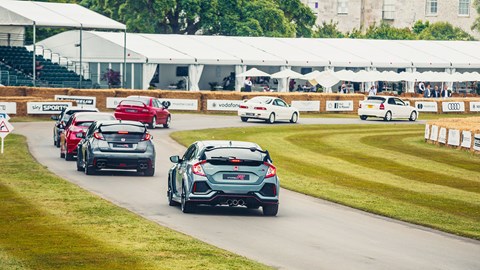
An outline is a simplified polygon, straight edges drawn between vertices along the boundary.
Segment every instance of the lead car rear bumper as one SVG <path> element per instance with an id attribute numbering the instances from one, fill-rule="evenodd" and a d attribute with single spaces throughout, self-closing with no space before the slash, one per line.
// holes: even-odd
<path id="1" fill-rule="evenodd" d="M 195 194 L 191 193 L 189 196 L 188 201 L 189 202 L 197 204 L 218 205 L 231 205 L 233 201 L 239 202 L 238 205 L 254 206 L 258 206 L 275 204 L 279 204 L 279 200 L 278 196 L 270 197 L 264 196 L 258 192 L 250 192 L 246 194 L 231 194 L 225 193 L 221 191 L 211 191 L 206 194 Z"/>

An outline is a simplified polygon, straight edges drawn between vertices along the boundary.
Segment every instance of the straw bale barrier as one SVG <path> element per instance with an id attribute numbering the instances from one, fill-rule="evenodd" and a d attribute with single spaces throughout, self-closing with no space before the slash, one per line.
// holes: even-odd
<path id="1" fill-rule="evenodd" d="M 17 87 L 8 86 L 4 87 L 1 87 L 0 90 L 0 95 L 1 97 L 16 96 L 26 96 L 26 88 L 28 87 Z"/>
<path id="2" fill-rule="evenodd" d="M 425 141 L 432 144 L 449 147 L 468 150 L 475 152 L 480 153 L 480 117 L 470 117 L 466 118 L 452 118 L 433 120 L 427 122 L 425 129 Z"/>

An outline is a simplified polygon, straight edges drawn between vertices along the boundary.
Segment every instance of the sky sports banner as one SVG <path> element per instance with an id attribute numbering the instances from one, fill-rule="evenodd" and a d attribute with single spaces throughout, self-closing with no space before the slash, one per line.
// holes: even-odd
<path id="1" fill-rule="evenodd" d="M 460 146 L 460 132 L 459 130 L 449 129 L 448 132 L 448 145 L 456 146 Z"/>
<path id="2" fill-rule="evenodd" d="M 96 107 L 96 97 L 90 96 L 78 96 L 60 95 L 55 95 L 55 100 L 60 100 L 58 101 L 67 100 L 75 100 L 78 106 L 91 107 Z"/>
<path id="3" fill-rule="evenodd" d="M 170 110 L 198 110 L 198 100 L 196 99 L 165 99 L 161 98 L 159 99 L 158 99 L 161 103 L 165 101 L 166 101 L 170 102 L 170 106 L 167 108 Z M 106 107 L 108 108 L 115 109 L 121 101 L 125 99 L 126 98 L 120 97 L 107 97 L 106 102 Z"/>
<path id="4" fill-rule="evenodd" d="M 438 142 L 444 144 L 446 143 L 447 135 L 447 129 L 445 127 L 441 127 L 439 133 L 438 138 Z"/>
<path id="5" fill-rule="evenodd" d="M 320 110 L 320 101 L 308 101 L 294 100 L 293 102 L 292 100 L 291 106 L 294 107 L 300 111 L 306 111 L 319 112 Z"/>
<path id="6" fill-rule="evenodd" d="M 480 151 L 480 134 L 475 134 L 474 137 L 474 145 L 473 147 L 475 151 Z"/>
<path id="7" fill-rule="evenodd" d="M 353 101 L 351 100 L 341 100 L 337 101 L 326 101 L 326 111 L 353 111 Z"/>
<path id="8" fill-rule="evenodd" d="M 442 102 L 442 111 L 445 112 L 465 112 L 465 103 L 463 102 Z"/>
<path id="9" fill-rule="evenodd" d="M 242 100 L 214 100 L 208 99 L 207 102 L 207 110 L 216 111 L 237 111 L 240 105 L 241 104 L 245 102 Z"/>
<path id="10" fill-rule="evenodd" d="M 461 146 L 465 148 L 471 148 L 471 142 L 472 135 L 471 131 L 463 131 L 462 134 L 462 139 Z"/>
<path id="11" fill-rule="evenodd" d="M 15 114 L 17 113 L 17 109 L 16 102 L 0 102 L 0 113 Z"/>
<path id="12" fill-rule="evenodd" d="M 480 102 L 470 102 L 470 112 L 480 112 Z"/>
<path id="13" fill-rule="evenodd" d="M 437 102 L 430 102 L 419 101 L 415 102 L 415 106 L 419 112 L 438 112 L 438 109 Z"/>
<path id="14" fill-rule="evenodd" d="M 64 109 L 72 106 L 72 102 L 27 102 L 27 114 L 59 114 Z"/>

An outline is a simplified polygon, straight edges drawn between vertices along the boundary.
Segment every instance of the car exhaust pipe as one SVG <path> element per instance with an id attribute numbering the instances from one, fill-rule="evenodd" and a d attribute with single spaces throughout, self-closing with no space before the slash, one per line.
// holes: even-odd
<path id="1" fill-rule="evenodd" d="M 238 200 L 238 205 L 240 206 L 244 206 L 245 204 L 246 203 L 242 200 Z"/>
<path id="2" fill-rule="evenodd" d="M 237 206 L 238 205 L 238 201 L 237 200 L 233 200 L 232 203 L 233 206 Z"/>
<path id="3" fill-rule="evenodd" d="M 229 206 L 233 206 L 232 201 L 233 200 L 227 200 L 226 202 Z"/>
<path id="4" fill-rule="evenodd" d="M 97 166 L 100 170 L 101 169 L 106 167 L 106 162 L 100 161 L 102 162 L 97 162 Z"/>
<path id="5" fill-rule="evenodd" d="M 148 168 L 148 165 L 145 163 L 140 163 L 139 166 L 140 169 L 144 170 Z"/>

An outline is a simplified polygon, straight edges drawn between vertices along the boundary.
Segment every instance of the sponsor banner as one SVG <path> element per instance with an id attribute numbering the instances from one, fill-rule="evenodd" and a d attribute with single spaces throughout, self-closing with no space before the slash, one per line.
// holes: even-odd
<path id="1" fill-rule="evenodd" d="M 160 98 L 158 99 L 161 103 L 164 102 L 170 102 L 170 106 L 167 108 L 170 110 L 198 110 L 198 100 L 196 99 L 170 99 Z"/>
<path id="2" fill-rule="evenodd" d="M 78 96 L 60 95 L 55 95 L 55 100 L 60 100 L 58 101 L 67 100 L 75 100 L 78 106 L 91 107 L 96 107 L 96 97 L 90 96 Z"/>
<path id="3" fill-rule="evenodd" d="M 473 147 L 475 151 L 480 151 L 480 134 L 475 134 L 474 137 L 474 145 Z"/>
<path id="4" fill-rule="evenodd" d="M 465 148 L 471 148 L 471 141 L 472 135 L 471 131 L 463 131 L 462 134 L 462 141 L 461 146 Z"/>
<path id="5" fill-rule="evenodd" d="M 293 102 L 292 100 L 291 106 L 294 107 L 300 111 L 310 111 L 319 112 L 320 110 L 320 101 L 304 101 L 294 100 Z"/>
<path id="6" fill-rule="evenodd" d="M 480 112 L 480 102 L 470 102 L 470 112 Z"/>
<path id="7" fill-rule="evenodd" d="M 237 111 L 240 105 L 241 104 L 245 102 L 242 100 L 213 100 L 209 99 L 208 101 L 207 99 L 207 110 L 220 111 Z"/>
<path id="8" fill-rule="evenodd" d="M 121 101 L 125 99 L 126 98 L 120 97 L 107 97 L 106 100 L 106 108 L 115 109 Z"/>
<path id="9" fill-rule="evenodd" d="M 27 102 L 27 114 L 59 114 L 64 109 L 72 106 L 72 102 Z"/>
<path id="10" fill-rule="evenodd" d="M 457 146 L 461 145 L 460 144 L 460 132 L 459 130 L 449 129 L 448 132 L 448 145 Z"/>
<path id="11" fill-rule="evenodd" d="M 430 137 L 430 125 L 426 124 L 425 127 L 425 135 L 424 137 L 427 141 Z"/>
<path id="12" fill-rule="evenodd" d="M 447 129 L 445 127 L 441 127 L 439 133 L 438 138 L 438 142 L 445 144 L 446 143 Z"/>
<path id="13" fill-rule="evenodd" d="M 445 112 L 464 112 L 465 110 L 465 103 L 463 102 L 442 102 L 442 111 Z"/>
<path id="14" fill-rule="evenodd" d="M 438 109 L 437 102 L 430 102 L 418 101 L 414 103 L 418 111 L 423 112 L 438 112 Z"/>
<path id="15" fill-rule="evenodd" d="M 326 101 L 326 111 L 353 111 L 353 101 L 349 100 L 343 100 L 339 101 Z"/>
<path id="16" fill-rule="evenodd" d="M 16 114 L 17 108 L 16 102 L 0 102 L 0 113 L 15 114 Z"/>
<path id="17" fill-rule="evenodd" d="M 438 126 L 434 125 L 432 125 L 431 128 L 430 136 L 430 140 L 437 141 L 438 139 L 438 130 L 439 132 Z"/>

